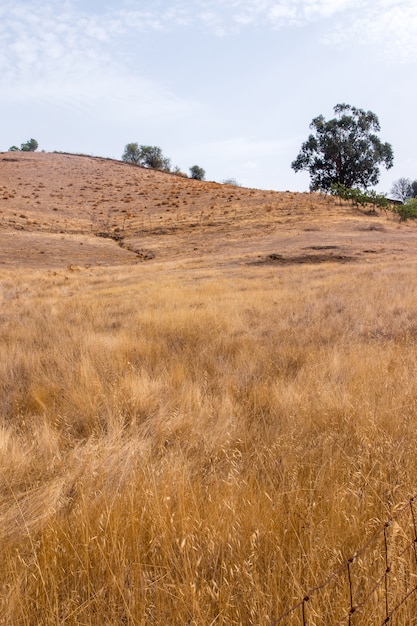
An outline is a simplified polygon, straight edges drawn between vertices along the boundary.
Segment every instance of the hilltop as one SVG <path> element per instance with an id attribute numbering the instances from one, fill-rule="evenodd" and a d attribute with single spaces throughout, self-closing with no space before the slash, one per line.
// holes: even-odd
<path id="1" fill-rule="evenodd" d="M 325 261 L 345 262 L 389 254 L 408 255 L 415 245 L 416 231 L 414 225 L 400 225 L 390 216 L 367 213 L 320 194 L 281 192 L 250 189 L 210 182 L 202 182 L 109 159 L 56 153 L 1 153 L 0 158 L 0 267 L 10 268 L 27 267 L 40 268 L 130 265 L 142 262 L 187 263 L 211 266 L 257 263 L 315 263 Z"/>

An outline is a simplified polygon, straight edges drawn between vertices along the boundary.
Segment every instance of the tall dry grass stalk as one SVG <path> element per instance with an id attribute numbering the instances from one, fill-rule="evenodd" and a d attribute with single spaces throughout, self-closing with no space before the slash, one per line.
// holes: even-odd
<path id="1" fill-rule="evenodd" d="M 330 265 L 279 269 L 249 268 L 235 276 L 199 273 L 126 270 L 1 275 L 0 378 L 0 533 L 1 537 L 0 624 L 120 624 L 227 625 L 268 624 L 351 555 L 416 488 L 417 396 L 417 305 L 414 266 L 376 265 L 354 267 Z M 346 600 L 344 589 L 322 594 L 317 610 L 326 624 Z M 414 597 L 403 607 L 404 623 L 411 624 L 417 609 Z M 286 623 L 301 624 L 299 614 Z M 375 624 L 379 609 L 373 605 Z"/>

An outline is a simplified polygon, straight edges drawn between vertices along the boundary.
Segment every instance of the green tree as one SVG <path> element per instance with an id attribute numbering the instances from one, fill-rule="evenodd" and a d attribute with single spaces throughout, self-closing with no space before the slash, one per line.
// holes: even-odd
<path id="1" fill-rule="evenodd" d="M 404 204 L 398 205 L 390 209 L 399 216 L 400 221 L 406 221 L 410 219 L 417 219 L 417 198 L 407 198 Z"/>
<path id="2" fill-rule="evenodd" d="M 35 139 L 31 138 L 31 139 L 24 143 L 22 143 L 20 148 L 14 145 L 9 148 L 9 151 L 17 151 L 32 152 L 36 151 L 38 147 L 38 143 Z"/>
<path id="3" fill-rule="evenodd" d="M 128 143 L 125 147 L 122 157 L 122 161 L 129 163 L 136 164 L 136 165 L 140 164 L 140 149 L 138 143 Z"/>
<path id="4" fill-rule="evenodd" d="M 164 157 L 161 148 L 156 146 L 138 145 L 138 143 L 128 143 L 125 147 L 122 157 L 123 161 L 150 168 L 159 170 L 170 171 L 171 164 L 170 159 Z"/>
<path id="5" fill-rule="evenodd" d="M 373 205 L 374 209 L 377 207 L 381 208 L 385 210 L 389 207 L 389 203 L 384 194 L 379 194 L 372 190 L 364 192 L 364 191 L 358 188 L 347 188 L 338 183 L 334 183 L 331 187 L 330 193 L 344 200 L 351 201 L 353 206 L 359 206 Z"/>
<path id="6" fill-rule="evenodd" d="M 141 152 L 141 164 L 147 167 L 161 170 L 170 171 L 171 164 L 170 159 L 166 158 L 163 154 L 161 148 L 154 146 L 147 146 L 143 145 L 140 146 Z"/>
<path id="7" fill-rule="evenodd" d="M 205 178 L 205 170 L 201 167 L 197 165 L 194 165 L 188 169 L 190 169 L 190 177 L 193 179 L 203 181 Z"/>
<path id="8" fill-rule="evenodd" d="M 297 172 L 304 170 L 309 172 L 311 178 L 310 189 L 328 192 L 333 184 L 340 184 L 347 188 L 357 187 L 365 189 L 379 182 L 379 166 L 384 165 L 388 170 L 393 164 L 393 153 L 392 146 L 387 143 L 383 143 L 375 133 L 380 131 L 380 125 L 377 116 L 371 111 L 366 112 L 347 104 L 339 104 L 334 107 L 336 117 L 328 121 L 321 115 L 312 120 L 310 127 L 314 131 L 302 145 L 300 152 L 290 166 Z"/>
<path id="9" fill-rule="evenodd" d="M 21 144 L 21 151 L 27 151 L 32 152 L 36 151 L 38 147 L 38 142 L 34 139 L 32 138 L 25 143 Z"/>

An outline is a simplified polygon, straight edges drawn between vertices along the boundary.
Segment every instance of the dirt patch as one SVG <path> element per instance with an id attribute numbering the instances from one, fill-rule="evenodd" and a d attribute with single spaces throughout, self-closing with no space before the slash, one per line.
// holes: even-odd
<path id="1" fill-rule="evenodd" d="M 339 249 L 339 246 L 333 245 L 313 245 L 315 246 L 310 246 L 306 248 L 306 249 L 318 251 L 325 250 L 334 250 Z"/>
<path id="2" fill-rule="evenodd" d="M 275 265 L 313 264 L 326 263 L 328 262 L 337 263 L 344 263 L 351 262 L 355 260 L 353 257 L 347 255 L 323 254 L 306 254 L 294 256 L 284 256 L 280 254 L 272 253 L 265 258 L 255 262 L 255 264 L 260 265 L 270 264 Z"/>
<path id="3" fill-rule="evenodd" d="M 376 223 L 378 224 L 373 224 L 369 225 L 359 226 L 357 230 L 364 232 L 370 231 L 385 232 L 385 230 L 386 230 L 382 224 Z"/>

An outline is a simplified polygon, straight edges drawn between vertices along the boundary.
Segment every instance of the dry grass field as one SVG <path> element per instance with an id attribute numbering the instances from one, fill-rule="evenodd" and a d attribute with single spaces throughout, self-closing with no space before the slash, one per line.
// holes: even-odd
<path id="1" fill-rule="evenodd" d="M 0 162 L 0 625 L 98 625 L 269 625 L 355 553 L 417 490 L 417 286 L 416 227 L 398 223 L 391 215 L 367 213 L 318 195 L 260 191 L 190 180 L 102 159 L 56 154 L 3 153 Z M 304 616 L 295 610 L 280 625 L 383 624 L 387 607 L 398 604 L 417 580 L 413 552 L 404 552 L 390 569 L 389 588 L 379 588 L 362 607 L 342 622 L 337 621 L 349 608 L 349 585 L 346 579 L 324 586 L 309 602 Z M 351 587 L 357 604 L 386 566 L 383 542 L 378 541 L 352 566 Z M 412 519 L 389 526 L 389 561 L 413 535 Z M 417 624 L 417 594 L 411 594 L 389 621 L 394 624 Z"/>

